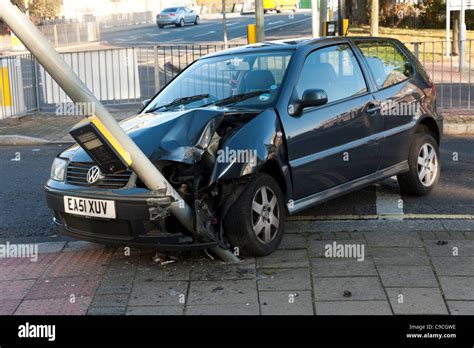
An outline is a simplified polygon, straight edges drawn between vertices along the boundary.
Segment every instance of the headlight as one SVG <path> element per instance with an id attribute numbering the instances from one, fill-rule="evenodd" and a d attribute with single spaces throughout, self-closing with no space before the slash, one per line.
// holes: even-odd
<path id="1" fill-rule="evenodd" d="M 201 135 L 200 138 L 195 146 L 200 149 L 205 150 L 206 150 L 210 143 L 212 139 L 216 127 L 216 123 L 215 119 L 211 119 L 206 125 L 204 130 Z"/>
<path id="2" fill-rule="evenodd" d="M 66 160 L 59 158 L 55 158 L 51 168 L 50 178 L 53 180 L 60 181 L 64 181 L 66 168 L 68 162 Z"/>

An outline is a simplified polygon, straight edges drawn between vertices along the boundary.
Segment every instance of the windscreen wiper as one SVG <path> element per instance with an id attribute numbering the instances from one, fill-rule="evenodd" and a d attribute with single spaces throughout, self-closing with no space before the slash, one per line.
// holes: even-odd
<path id="1" fill-rule="evenodd" d="M 188 104 L 192 102 L 197 101 L 203 99 L 209 98 L 211 96 L 208 94 L 198 94 L 200 95 L 189 96 L 175 99 L 170 103 L 163 105 L 158 106 L 146 111 L 147 112 L 151 113 L 159 110 L 164 108 L 166 109 L 177 106 Z"/>
<path id="2" fill-rule="evenodd" d="M 236 95 L 225 98 L 209 104 L 203 106 L 207 106 L 212 105 L 221 106 L 234 103 L 237 102 L 259 96 L 266 93 L 270 93 L 270 91 L 266 90 L 257 90 L 259 91 L 250 92 Z"/>

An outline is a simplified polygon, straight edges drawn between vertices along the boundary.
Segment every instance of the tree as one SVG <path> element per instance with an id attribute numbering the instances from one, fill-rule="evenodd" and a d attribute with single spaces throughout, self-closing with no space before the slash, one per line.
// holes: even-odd
<path id="1" fill-rule="evenodd" d="M 63 0 L 28 0 L 29 6 L 30 15 L 39 18 L 56 18 L 59 16 L 61 8 L 63 4 Z"/>

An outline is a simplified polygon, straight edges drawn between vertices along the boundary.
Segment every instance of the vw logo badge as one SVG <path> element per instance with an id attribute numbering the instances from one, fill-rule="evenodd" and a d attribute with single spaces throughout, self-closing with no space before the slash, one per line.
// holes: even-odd
<path id="1" fill-rule="evenodd" d="M 94 166 L 90 168 L 87 173 L 87 181 L 89 184 L 93 184 L 97 182 L 98 180 L 102 178 L 102 174 L 100 169 L 98 166 Z"/>

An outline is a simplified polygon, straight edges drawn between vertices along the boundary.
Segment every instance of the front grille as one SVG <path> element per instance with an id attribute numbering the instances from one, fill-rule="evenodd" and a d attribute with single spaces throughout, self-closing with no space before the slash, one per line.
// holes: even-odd
<path id="1" fill-rule="evenodd" d="M 109 174 L 103 174 L 103 178 L 93 184 L 89 184 L 87 181 L 87 173 L 90 168 L 95 165 L 93 163 L 75 162 L 71 162 L 67 168 L 66 179 L 67 183 L 74 185 L 92 187 L 105 188 L 109 188 L 113 189 L 120 188 L 124 187 L 128 182 L 130 178 L 132 171 L 123 171 L 119 173 Z"/>

